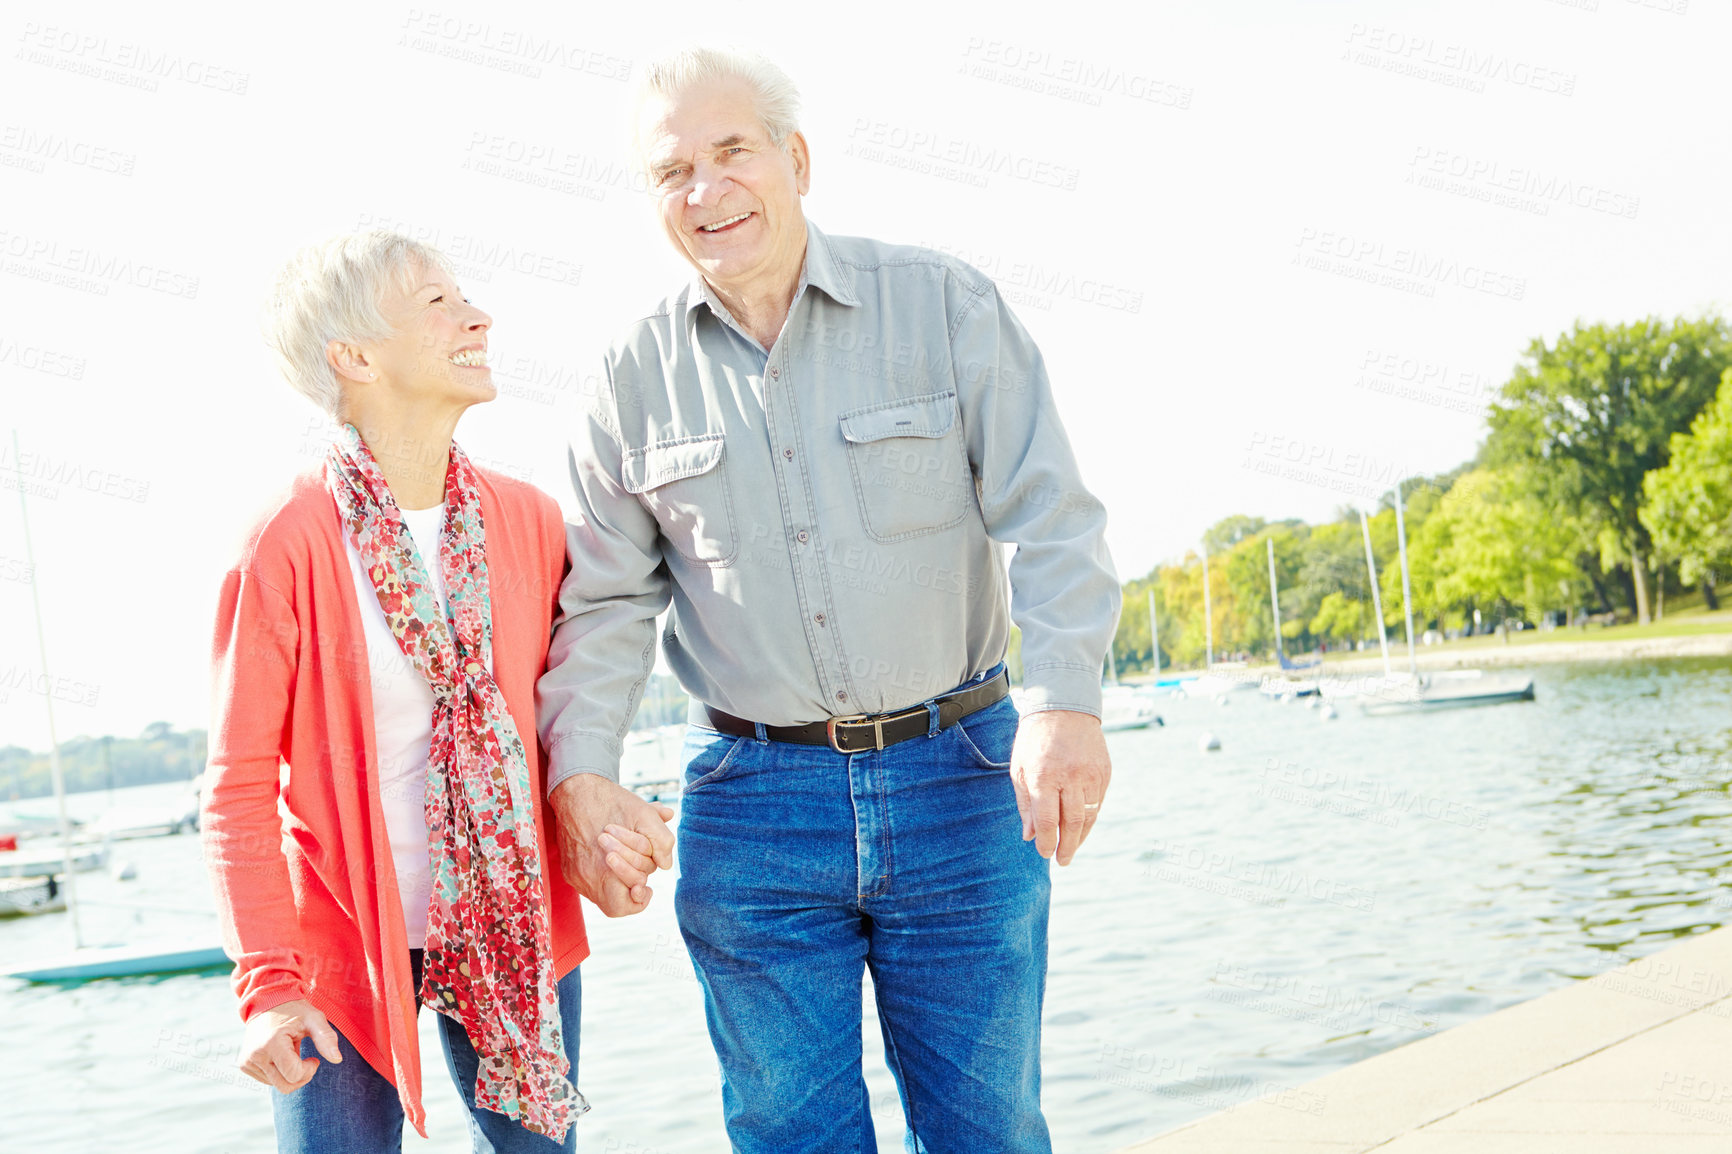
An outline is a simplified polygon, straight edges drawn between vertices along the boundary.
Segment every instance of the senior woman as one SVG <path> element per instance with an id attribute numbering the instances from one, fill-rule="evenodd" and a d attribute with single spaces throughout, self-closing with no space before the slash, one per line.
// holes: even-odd
<path id="1" fill-rule="evenodd" d="M 213 652 L 215 701 L 203 838 L 245 1024 L 241 1068 L 271 1086 L 280 1151 L 399 1151 L 405 1115 L 425 1135 L 416 1017 L 421 1002 L 439 1012 L 444 1058 L 472 1119 L 477 1151 L 575 1150 L 573 1120 L 589 1107 L 577 1089 L 579 968 L 588 950 L 577 892 L 554 866 L 533 705 L 566 558 L 562 517 L 552 499 L 528 485 L 474 466 L 451 438 L 462 413 L 496 395 L 485 357 L 491 318 L 463 297 L 442 255 L 406 237 L 373 231 L 303 250 L 281 273 L 271 306 L 268 335 L 290 382 L 340 422 L 336 442 L 253 523 L 222 588 Z M 620 829 L 616 867 L 627 884 L 643 881 L 633 835 Z"/>

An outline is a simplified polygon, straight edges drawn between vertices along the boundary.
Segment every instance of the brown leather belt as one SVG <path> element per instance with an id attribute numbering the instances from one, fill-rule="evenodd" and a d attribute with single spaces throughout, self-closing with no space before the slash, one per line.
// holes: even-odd
<path id="1" fill-rule="evenodd" d="M 899 742 L 930 733 L 930 721 L 926 703 L 908 709 L 879 715 L 862 714 L 831 717 L 825 721 L 793 726 L 765 726 L 765 735 L 769 740 L 811 745 L 828 745 L 838 753 L 849 754 L 880 750 Z M 1010 692 L 1008 674 L 1001 670 L 996 676 L 980 684 L 961 689 L 935 699 L 939 714 L 939 729 L 947 728 L 963 718 L 998 702 Z M 739 737 L 756 738 L 756 724 L 708 706 L 703 707 L 711 727 L 722 733 Z"/>

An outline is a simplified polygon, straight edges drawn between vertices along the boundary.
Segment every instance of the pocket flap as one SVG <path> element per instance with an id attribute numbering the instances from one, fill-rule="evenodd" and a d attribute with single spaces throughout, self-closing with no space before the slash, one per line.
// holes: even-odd
<path id="1" fill-rule="evenodd" d="M 945 391 L 844 414 L 840 419 L 841 433 L 846 440 L 853 443 L 869 443 L 893 437 L 940 437 L 949 432 L 955 423 L 957 409 L 955 391 Z"/>
<path id="2" fill-rule="evenodd" d="M 627 491 L 636 494 L 682 479 L 708 472 L 720 462 L 724 448 L 724 434 L 708 434 L 675 441 L 657 443 L 627 453 L 621 461 L 622 483 Z"/>

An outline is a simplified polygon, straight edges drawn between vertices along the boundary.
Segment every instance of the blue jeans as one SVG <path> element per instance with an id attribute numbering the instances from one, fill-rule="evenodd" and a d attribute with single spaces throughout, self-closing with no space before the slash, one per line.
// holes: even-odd
<path id="1" fill-rule="evenodd" d="M 911 739 L 880 751 L 845 756 L 827 748 L 731 737 L 697 726 L 688 729 L 675 904 L 679 923 L 705 994 L 708 1028 L 721 1065 L 724 1116 L 734 1151 L 744 1154 L 875 1151 L 874 1129 L 862 1069 L 862 972 L 871 971 L 888 1066 L 897 1081 L 911 1152 L 1049 1154 L 1050 1136 L 1040 1109 L 1040 1022 L 1046 970 L 1050 869 L 1031 842 L 1024 842 L 1008 766 L 1019 715 L 1008 698 L 942 731 Z"/>
<path id="2" fill-rule="evenodd" d="M 323 1061 L 307 1084 L 288 1094 L 271 1093 L 279 1154 L 377 1154 L 400 1151 L 405 1118 L 395 1086 L 363 1059 L 345 1036 L 338 1032 L 341 1064 Z M 563 1144 L 532 1132 L 503 1115 L 475 1106 L 474 1091 L 478 1059 L 463 1026 L 442 1013 L 439 1017 L 441 1043 L 449 1071 L 470 1114 L 470 1133 L 476 1154 L 570 1154 L 576 1150 L 576 1125 L 567 1131 Z M 557 985 L 564 1048 L 571 1065 L 569 1080 L 577 1084 L 581 996 L 579 967 L 575 967 Z M 413 983 L 420 989 L 421 951 L 413 951 Z M 300 1044 L 303 1059 L 318 1056 L 310 1036 Z"/>

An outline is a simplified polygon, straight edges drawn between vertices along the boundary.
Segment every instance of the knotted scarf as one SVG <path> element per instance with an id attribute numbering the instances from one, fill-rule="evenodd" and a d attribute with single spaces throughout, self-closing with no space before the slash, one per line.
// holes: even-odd
<path id="1" fill-rule="evenodd" d="M 434 691 L 425 805 L 432 878 L 420 1000 L 462 1024 L 479 1059 L 475 1103 L 518 1121 L 526 1129 L 561 1140 L 587 1104 L 569 1081 L 562 1034 L 527 758 L 505 700 L 487 665 L 491 646 L 491 618 L 484 529 L 475 471 L 454 441 L 450 447 L 439 558 L 450 612 L 447 619 L 379 465 L 353 425 L 344 424 L 325 462 L 325 481 L 376 592 L 387 623 L 401 650 Z"/>

